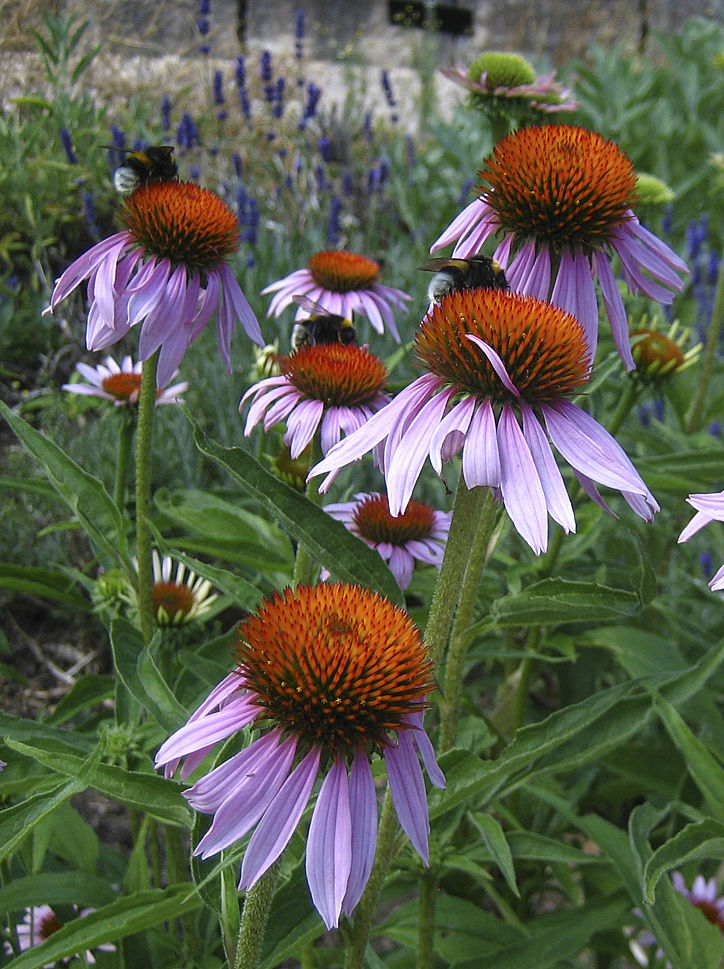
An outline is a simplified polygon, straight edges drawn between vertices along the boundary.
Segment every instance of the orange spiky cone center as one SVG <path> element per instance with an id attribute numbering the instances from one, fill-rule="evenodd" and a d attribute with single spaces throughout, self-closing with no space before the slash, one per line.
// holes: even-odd
<path id="1" fill-rule="evenodd" d="M 375 544 L 386 543 L 402 547 L 410 541 L 423 540 L 430 537 L 434 523 L 434 511 L 429 505 L 413 500 L 409 502 L 404 513 L 397 517 L 390 516 L 388 497 L 380 494 L 368 496 L 360 502 L 354 514 L 354 523 L 360 535 Z"/>
<path id="2" fill-rule="evenodd" d="M 557 251 L 583 249 L 588 252 L 601 247 L 611 236 L 614 230 L 629 218 L 628 211 L 636 201 L 636 176 L 631 162 L 616 144 L 589 130 L 569 125 L 543 125 L 523 128 L 501 139 L 479 173 L 480 181 L 477 191 L 497 214 L 501 227 L 523 238 L 536 238 Z"/>
<path id="3" fill-rule="evenodd" d="M 466 336 L 472 334 L 484 341 L 499 355 L 512 381 L 524 400 L 533 405 L 574 395 L 589 380 L 590 354 L 581 325 L 571 314 L 542 300 L 505 291 L 479 289 L 449 294 L 433 307 L 423 321 L 416 337 L 417 356 L 427 369 L 464 393 L 502 402 L 516 399 L 505 386 L 480 348 Z"/>
<path id="4" fill-rule="evenodd" d="M 373 285 L 379 277 L 380 267 L 377 262 L 361 255 L 341 250 L 328 250 L 314 254 L 308 261 L 307 266 L 315 282 L 327 290 L 340 293 L 366 289 Z"/>
<path id="5" fill-rule="evenodd" d="M 388 373 L 381 360 L 367 350 L 354 345 L 332 344 L 324 344 L 316 346 L 302 347 L 281 361 L 281 371 L 304 396 L 322 401 L 329 406 L 357 406 L 367 404 L 377 399 L 384 389 Z"/>
<path id="6" fill-rule="evenodd" d="M 144 251 L 160 259 L 167 259 L 175 266 L 184 266 L 190 270 L 206 271 L 213 269 L 239 247 L 239 224 L 231 209 L 215 194 L 195 184 L 177 181 L 147 184 L 125 199 L 122 209 L 122 217 L 128 230 Z"/>
<path id="7" fill-rule="evenodd" d="M 389 732 L 408 728 L 407 717 L 422 708 L 425 696 L 433 689 L 432 667 L 419 632 L 406 612 L 375 592 L 343 583 L 326 583 L 289 589 L 265 602 L 257 614 L 244 620 L 237 628 L 235 647 L 240 670 L 264 714 L 308 745 L 336 754 L 347 754 L 355 749 L 378 750 L 390 742 Z"/>
<path id="8" fill-rule="evenodd" d="M 120 372 L 111 374 L 102 380 L 101 386 L 110 395 L 119 400 L 128 400 L 135 394 L 135 400 L 140 392 L 142 379 L 142 375 L 130 372 Z"/>

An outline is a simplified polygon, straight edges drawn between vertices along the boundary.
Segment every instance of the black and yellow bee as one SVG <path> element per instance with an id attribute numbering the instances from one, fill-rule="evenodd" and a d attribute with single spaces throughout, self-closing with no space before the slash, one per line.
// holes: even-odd
<path id="1" fill-rule="evenodd" d="M 294 352 L 303 347 L 339 343 L 347 345 L 356 344 L 356 331 L 350 320 L 340 315 L 330 313 L 322 306 L 305 296 L 301 295 L 296 295 L 292 297 L 295 303 L 310 313 L 308 318 L 296 321 L 293 327 L 291 337 L 291 347 Z"/>
<path id="2" fill-rule="evenodd" d="M 113 179 L 114 187 L 118 193 L 125 196 L 131 194 L 141 187 L 147 184 L 175 180 L 178 176 L 178 170 L 173 156 L 174 146 L 163 145 L 161 146 L 151 146 L 135 151 L 124 149 L 116 149 L 127 153 L 123 162 L 114 172 Z"/>
<path id="3" fill-rule="evenodd" d="M 503 290 L 508 289 L 508 284 L 502 267 L 496 259 L 481 255 L 476 255 L 466 259 L 445 257 L 429 259 L 421 268 L 436 273 L 429 285 L 427 294 L 429 302 L 438 302 L 446 295 L 453 292 L 478 288 L 489 288 Z"/>

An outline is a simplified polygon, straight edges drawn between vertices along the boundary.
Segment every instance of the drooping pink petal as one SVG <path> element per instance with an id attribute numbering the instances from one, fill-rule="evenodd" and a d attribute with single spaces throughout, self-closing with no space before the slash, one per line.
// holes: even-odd
<path id="1" fill-rule="evenodd" d="M 589 415 L 568 401 L 561 400 L 551 404 L 541 405 L 548 433 L 555 447 L 572 466 L 595 481 L 612 488 L 634 492 L 650 498 L 650 492 L 636 471 L 627 455 L 611 435 Z"/>
<path id="2" fill-rule="evenodd" d="M 291 838 L 309 799 L 318 771 L 321 751 L 314 747 L 292 772 L 266 811 L 250 840 L 243 860 L 239 888 L 248 890 L 279 856 Z"/>
<path id="3" fill-rule="evenodd" d="M 351 823 L 350 796 L 346 765 L 343 759 L 335 759 L 322 784 L 313 813 L 308 835 L 306 854 L 306 873 L 312 899 L 328 930 L 338 925 L 351 867 Z"/>
<path id="4" fill-rule="evenodd" d="M 231 790 L 246 777 L 253 774 L 259 765 L 272 755 L 281 742 L 281 729 L 276 729 L 261 737 L 244 749 L 219 765 L 206 774 L 184 793 L 189 803 L 195 810 L 206 813 L 214 813 L 227 798 Z"/>
<path id="5" fill-rule="evenodd" d="M 289 737 L 263 761 L 258 762 L 256 772 L 252 775 L 236 777 L 236 783 L 227 790 L 227 794 L 216 811 L 211 826 L 194 850 L 194 854 L 206 858 L 229 846 L 243 837 L 272 806 L 291 776 L 289 772 L 296 752 L 297 737 Z"/>
<path id="6" fill-rule="evenodd" d="M 604 253 L 597 251 L 595 255 L 597 273 L 605 308 L 611 327 L 615 345 L 623 361 L 627 371 L 635 370 L 635 365 L 630 346 L 628 322 L 623 300 L 609 262 Z"/>
<path id="7" fill-rule="evenodd" d="M 572 506 L 561 475 L 546 437 L 538 421 L 529 405 L 522 403 L 521 407 L 523 419 L 523 433 L 538 472 L 547 507 L 551 517 L 563 527 L 566 533 L 576 532 L 575 519 Z"/>
<path id="8" fill-rule="evenodd" d="M 390 788 L 395 808 L 400 824 L 424 863 L 428 864 L 428 846 L 429 820 L 423 775 L 409 731 L 402 730 L 398 733 L 397 744 L 384 748 L 384 756 Z"/>
<path id="9" fill-rule="evenodd" d="M 373 864 L 377 839 L 377 803 L 373 778 L 366 754 L 356 749 L 349 777 L 349 794 L 351 814 L 351 860 L 347 887 L 342 904 L 342 910 L 346 915 L 351 915 L 358 902 L 367 883 Z"/>
<path id="10" fill-rule="evenodd" d="M 501 489 L 505 507 L 516 529 L 537 555 L 547 548 L 547 513 L 545 497 L 537 469 L 511 406 L 505 403 L 498 421 L 498 442 L 501 470 Z"/>
<path id="11" fill-rule="evenodd" d="M 408 504 L 429 450 L 431 431 L 441 419 L 447 403 L 446 395 L 438 394 L 425 403 L 405 431 L 404 445 L 399 446 L 386 468 L 386 479 L 390 514 L 396 516 L 403 513 Z"/>
<path id="12" fill-rule="evenodd" d="M 487 343 L 473 334 L 468 333 L 466 336 L 470 341 L 476 344 L 483 353 L 499 378 L 508 391 L 516 397 L 520 397 L 520 393 L 513 383 L 502 360 L 497 352 Z"/>
<path id="13" fill-rule="evenodd" d="M 429 447 L 429 455 L 432 466 L 437 474 L 441 476 L 443 459 L 442 450 L 449 435 L 458 434 L 459 447 L 465 437 L 475 409 L 475 400 L 471 397 L 466 397 L 458 403 L 455 404 L 441 420 L 432 435 Z"/>
<path id="14" fill-rule="evenodd" d="M 230 736 L 250 723 L 258 714 L 259 710 L 244 696 L 232 700 L 224 709 L 195 720 L 189 721 L 164 742 L 157 753 L 155 763 L 159 766 L 169 761 L 186 755 Z"/>
<path id="15" fill-rule="evenodd" d="M 582 325 L 587 343 L 591 351 L 591 358 L 595 354 L 598 334 L 598 311 L 593 276 L 588 258 L 583 253 L 574 253 L 564 250 L 561 255 L 558 272 L 551 296 L 550 302 L 575 316 Z"/>
<path id="16" fill-rule="evenodd" d="M 481 402 L 474 415 L 463 447 L 462 466 L 463 477 L 468 488 L 479 486 L 499 487 L 501 480 L 501 468 L 494 412 L 490 402 L 487 398 Z"/>

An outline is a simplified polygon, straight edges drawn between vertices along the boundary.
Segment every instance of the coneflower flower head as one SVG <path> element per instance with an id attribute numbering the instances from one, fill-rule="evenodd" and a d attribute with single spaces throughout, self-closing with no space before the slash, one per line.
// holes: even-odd
<path id="1" fill-rule="evenodd" d="M 606 509 L 594 481 L 619 490 L 637 514 L 649 520 L 659 507 L 626 455 L 607 431 L 569 399 L 584 387 L 590 376 L 590 352 L 580 323 L 570 314 L 543 301 L 500 290 L 480 289 L 450 293 L 428 311 L 416 338 L 417 356 L 428 372 L 416 380 L 356 432 L 334 447 L 309 475 L 330 473 L 320 489 L 325 490 L 339 469 L 375 447 L 386 481 L 391 515 L 404 511 L 427 456 L 436 472 L 462 448 L 462 474 L 467 487 L 488 486 L 497 490 L 518 532 L 538 554 L 547 547 L 547 514 L 569 531 L 576 531 L 571 503 L 547 439 L 552 442 L 577 475 L 586 492 Z"/>
<path id="2" fill-rule="evenodd" d="M 376 493 L 361 493 L 354 496 L 354 501 L 327 505 L 323 510 L 332 517 L 342 522 L 348 530 L 363 540 L 369 547 L 374 548 L 387 563 L 402 591 L 410 584 L 416 561 L 441 566 L 452 514 L 439 511 L 424 502 L 411 500 L 402 514 L 393 517 L 390 513 L 387 495 Z M 330 574 L 323 570 L 322 578 Z"/>
<path id="3" fill-rule="evenodd" d="M 508 52 L 487 51 L 481 54 L 465 69 L 460 67 L 442 70 L 443 75 L 469 91 L 469 105 L 493 117 L 508 117 L 519 123 L 529 123 L 544 113 L 575 110 L 580 103 L 571 98 L 571 91 L 555 81 L 555 72 L 538 77 L 532 65 L 522 56 Z"/>
<path id="4" fill-rule="evenodd" d="M 377 805 L 369 758 L 383 756 L 399 821 L 422 859 L 427 863 L 429 822 L 419 752 L 434 785 L 445 786 L 421 720 L 428 692 L 433 689 L 432 666 L 418 632 L 408 615 L 383 597 L 357 586 L 330 583 L 278 593 L 236 628 L 237 669 L 218 685 L 185 725 L 162 745 L 155 762 L 171 774 L 185 758 L 182 776 L 188 776 L 218 742 L 251 725 L 262 733 L 247 747 L 202 777 L 185 795 L 194 808 L 215 817 L 195 852 L 205 857 L 231 845 L 256 826 L 242 861 L 240 888 L 249 889 L 284 850 L 303 814 L 320 771 L 324 776 L 310 823 L 305 867 L 313 901 L 328 927 L 337 926 L 341 913 L 353 912 L 370 874 L 376 843 Z"/>
<path id="5" fill-rule="evenodd" d="M 350 344 L 337 343 L 302 347 L 288 356 L 280 358 L 281 375 L 261 380 L 246 391 L 240 402 L 240 412 L 247 400 L 251 400 L 244 433 L 247 437 L 262 418 L 265 431 L 284 419 L 288 423 L 283 442 L 290 447 L 291 459 L 296 459 L 311 441 L 319 427 L 322 453 L 326 453 L 345 434 L 349 434 L 362 425 L 390 399 L 383 392 L 388 373 L 381 360 L 366 349 Z"/>
<path id="6" fill-rule="evenodd" d="M 160 347 L 157 379 L 160 386 L 167 383 L 188 348 L 216 311 L 219 348 L 230 373 L 230 339 L 237 319 L 254 342 L 263 345 L 259 323 L 225 260 L 239 248 L 239 227 L 235 216 L 218 196 L 194 184 L 174 181 L 146 185 L 125 199 L 120 212 L 126 228 L 91 248 L 68 268 L 56 282 L 49 307 L 52 312 L 84 279 L 88 280 L 89 309 L 86 336 L 88 349 L 102 350 L 121 339 L 134 324 L 142 323 L 138 356 L 145 361 Z"/>
<path id="7" fill-rule="evenodd" d="M 679 543 L 685 542 L 702 528 L 712 521 L 724 521 L 724 491 L 717 493 L 702 493 L 689 495 L 686 500 L 697 512 L 690 522 L 683 530 L 678 539 Z M 724 566 L 723 564 L 710 581 L 709 585 L 712 591 L 719 591 L 724 590 Z"/>
<path id="8" fill-rule="evenodd" d="M 697 344 L 686 350 L 683 349 L 690 336 L 690 328 L 682 328 L 676 320 L 665 332 L 659 330 L 655 318 L 648 326 L 643 325 L 631 331 L 632 354 L 637 367 L 635 375 L 646 380 L 661 381 L 681 372 L 694 364 L 700 357 L 702 350 L 702 343 Z"/>
<path id="9" fill-rule="evenodd" d="M 628 370 L 635 367 L 629 344 L 626 311 L 610 262 L 617 254 L 628 288 L 667 305 L 684 286 L 678 274 L 688 272 L 685 263 L 665 244 L 640 224 L 631 207 L 637 202 L 635 173 L 629 160 L 617 145 L 586 129 L 564 124 L 527 127 L 508 135 L 497 144 L 479 174 L 478 198 L 467 206 L 432 245 L 433 252 L 455 241 L 454 256 L 466 257 L 477 254 L 489 237 L 500 239 L 494 254 L 505 270 L 506 277 L 512 290 L 548 300 L 573 314 L 582 323 L 591 352 L 595 354 L 599 318 L 595 284 L 597 278 L 618 351 Z"/>
<path id="10" fill-rule="evenodd" d="M 387 326 L 397 343 L 400 339 L 392 310 L 403 309 L 410 296 L 402 291 L 379 283 L 380 267 L 376 261 L 365 256 L 341 250 L 327 250 L 315 254 L 309 259 L 306 268 L 296 271 L 262 290 L 262 294 L 274 293 L 267 315 L 279 316 L 285 308 L 294 302 L 294 296 L 302 295 L 312 300 L 331 313 L 352 319 L 355 312 L 368 317 L 375 330 L 381 334 Z M 309 314 L 299 306 L 294 319 L 302 319 Z"/>
<path id="11" fill-rule="evenodd" d="M 120 364 L 112 356 L 107 356 L 103 363 L 93 367 L 80 361 L 75 368 L 87 382 L 70 383 L 62 385 L 62 389 L 75 394 L 99 397 L 113 402 L 115 406 L 133 405 L 137 403 L 140 395 L 142 376 L 142 364 L 139 360 L 135 364 L 130 356 L 125 356 Z M 185 381 L 168 387 L 158 389 L 156 393 L 156 405 L 173 404 L 186 402 L 179 396 L 188 389 L 189 383 Z M 176 372 L 170 378 L 176 377 Z"/>

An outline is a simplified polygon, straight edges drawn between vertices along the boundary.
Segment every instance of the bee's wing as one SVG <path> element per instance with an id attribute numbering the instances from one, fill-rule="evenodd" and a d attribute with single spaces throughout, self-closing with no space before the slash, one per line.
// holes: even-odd
<path id="1" fill-rule="evenodd" d="M 467 260 L 451 258 L 452 257 L 435 257 L 427 260 L 423 265 L 417 268 L 425 271 L 436 272 L 451 268 L 458 268 L 463 269 L 467 268 Z"/>
<path id="2" fill-rule="evenodd" d="M 325 308 L 313 300 L 304 295 L 298 294 L 292 296 L 292 300 L 299 306 L 311 315 L 318 314 L 325 316 L 332 315 Z"/>

